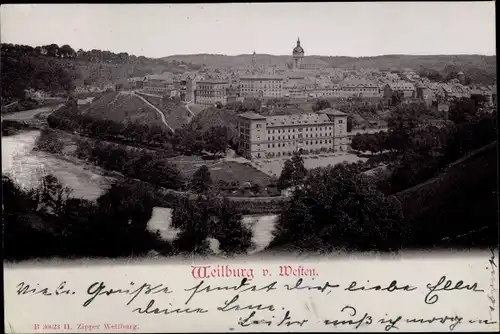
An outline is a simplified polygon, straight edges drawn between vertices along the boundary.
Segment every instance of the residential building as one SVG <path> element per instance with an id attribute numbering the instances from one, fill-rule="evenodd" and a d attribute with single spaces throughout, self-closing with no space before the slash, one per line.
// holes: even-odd
<path id="1" fill-rule="evenodd" d="M 187 89 L 187 79 L 177 79 L 179 80 L 174 80 L 174 89 L 176 90 L 176 94 L 179 98 L 180 96 L 181 101 L 188 101 L 187 98 L 188 98 Z"/>
<path id="2" fill-rule="evenodd" d="M 271 98 L 283 97 L 283 87 L 284 77 L 274 76 L 255 75 L 253 76 L 244 76 L 240 77 L 240 97 Z"/>
<path id="3" fill-rule="evenodd" d="M 432 90 L 426 86 L 422 84 L 417 84 L 416 87 L 416 97 L 421 100 L 423 100 L 427 107 L 431 106 L 434 99 L 434 96 Z"/>
<path id="4" fill-rule="evenodd" d="M 291 155 L 294 152 L 308 153 L 313 152 L 341 150 L 347 151 L 347 115 L 333 110 L 327 110 L 322 113 L 307 113 L 290 115 L 264 116 L 251 112 L 244 113 L 239 115 L 238 130 L 240 141 L 240 148 L 243 155 L 250 159 L 256 159 Z"/>
<path id="5" fill-rule="evenodd" d="M 344 93 L 342 97 L 381 97 L 381 92 L 378 84 L 373 82 L 361 80 L 355 81 L 345 81 L 340 83 L 340 88 Z"/>
<path id="6" fill-rule="evenodd" d="M 473 96 L 473 95 L 480 96 L 484 97 L 486 99 L 486 103 L 490 106 L 494 104 L 493 93 L 492 89 L 488 87 L 484 86 L 471 86 L 470 89 L 470 95 Z"/>
<path id="7" fill-rule="evenodd" d="M 204 80 L 197 82 L 196 86 L 195 95 L 195 103 L 203 105 L 214 105 L 219 102 L 225 105 L 227 102 L 227 92 L 229 85 L 228 81 L 224 80 Z"/>
<path id="8" fill-rule="evenodd" d="M 415 98 L 416 96 L 416 91 L 415 86 L 413 83 L 403 82 L 390 82 L 385 85 L 383 89 L 383 97 L 386 99 L 390 99 L 393 95 L 394 93 L 399 92 L 401 93 L 403 98 L 405 99 L 410 98 Z"/>
<path id="9" fill-rule="evenodd" d="M 168 95 L 170 96 L 172 90 L 174 90 L 174 82 L 171 80 L 163 78 L 156 78 L 150 77 L 145 80 L 142 85 L 143 87 L 143 91 L 150 94 L 162 95 Z"/>

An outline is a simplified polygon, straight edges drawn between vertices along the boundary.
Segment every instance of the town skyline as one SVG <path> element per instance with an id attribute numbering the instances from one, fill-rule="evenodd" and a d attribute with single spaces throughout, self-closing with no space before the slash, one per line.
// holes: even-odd
<path id="1" fill-rule="evenodd" d="M 22 44 L 36 46 L 52 44 L 69 44 L 75 49 L 91 50 L 96 49 L 127 53 L 150 58 L 159 58 L 181 55 L 198 55 L 203 54 L 233 56 L 253 54 L 254 50 L 259 55 L 288 56 L 298 37 L 302 41 L 306 56 L 376 57 L 386 55 L 495 55 L 494 2 L 475 2 L 471 3 L 312 3 L 305 7 L 303 3 L 283 4 L 269 3 L 265 4 L 157 5 L 47 5 L 2 5 L 1 16 L 2 25 L 1 38 L 3 43 Z M 426 14 L 425 26 L 417 25 L 421 14 Z M 135 22 L 130 25 L 131 15 L 135 17 Z M 279 25 L 274 14 L 279 13 Z M 353 26 L 351 22 L 360 22 L 359 26 Z M 75 10 L 79 13 L 77 18 L 73 17 Z M 24 26 L 15 25 L 22 20 Z M 204 30 L 197 30 L 198 24 Z M 395 20 L 385 20 L 389 16 Z M 130 43 L 136 40 L 140 43 Z"/>

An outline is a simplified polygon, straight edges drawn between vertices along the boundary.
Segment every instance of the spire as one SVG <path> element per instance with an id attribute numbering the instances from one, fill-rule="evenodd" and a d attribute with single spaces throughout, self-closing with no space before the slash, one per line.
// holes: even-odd
<path id="1" fill-rule="evenodd" d="M 300 45 L 300 38 L 298 37 L 297 41 L 297 45 Z"/>

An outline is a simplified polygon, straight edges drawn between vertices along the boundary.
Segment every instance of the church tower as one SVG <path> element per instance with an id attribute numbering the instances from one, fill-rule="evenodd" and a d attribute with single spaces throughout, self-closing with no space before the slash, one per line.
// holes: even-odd
<path id="1" fill-rule="evenodd" d="M 294 48 L 292 53 L 293 57 L 293 60 L 292 67 L 294 71 L 300 69 L 301 65 L 302 65 L 302 61 L 304 57 L 304 50 L 301 46 L 300 43 L 300 39 L 298 38 L 296 47 Z"/>

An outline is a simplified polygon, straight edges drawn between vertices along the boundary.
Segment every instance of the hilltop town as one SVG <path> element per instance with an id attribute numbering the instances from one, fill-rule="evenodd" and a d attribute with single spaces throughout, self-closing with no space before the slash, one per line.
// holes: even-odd
<path id="1" fill-rule="evenodd" d="M 290 47 L 290 56 L 251 55 L 238 57 L 235 63 L 223 65 L 228 56 L 207 56 L 201 65 L 198 61 L 199 55 L 154 59 L 98 50 L 73 50 L 69 45 L 36 47 L 2 44 L 2 135 L 12 135 L 23 129 L 40 130 L 35 143 L 35 149 L 78 164 L 102 177 L 103 189 L 114 184 L 97 199 L 87 194 L 77 204 L 54 194 L 58 215 L 78 216 L 82 227 L 111 214 L 104 203 L 122 203 L 125 211 L 115 218 L 128 224 L 124 217 L 135 212 L 142 235 L 145 220 L 168 220 L 181 231 L 175 242 L 148 235 L 138 242 L 135 232 L 125 229 L 133 253 L 138 248 L 167 253 L 205 249 L 209 237 L 219 240 L 220 250 L 244 252 L 291 245 L 303 249 L 342 247 L 358 249 L 377 249 L 442 245 L 447 235 L 479 233 L 484 243 L 484 235 L 493 228 L 491 219 L 479 231 L 469 221 L 454 225 L 442 224 L 437 232 L 430 233 L 445 207 L 449 222 L 474 214 L 468 211 L 458 214 L 449 208 L 459 202 L 464 209 L 473 196 L 478 211 L 489 205 L 491 197 L 477 189 L 456 191 L 452 197 L 443 194 L 455 184 L 482 184 L 491 188 L 492 151 L 496 146 L 496 120 L 497 90 L 489 58 L 478 56 L 435 56 L 442 69 L 424 66 L 432 56 L 423 56 L 418 68 L 334 66 L 334 58 L 308 55 L 307 42 L 297 39 Z M 241 223 L 254 215 L 275 215 L 263 240 L 258 227 L 251 234 Z M 53 188 L 41 188 L 40 192 L 66 191 L 56 178 L 52 178 Z M 80 229 L 69 232 L 61 230 L 51 237 L 65 244 L 57 235 L 68 233 L 80 241 Z M 359 221 L 370 221 L 364 237 L 358 240 Z M 48 111 L 24 110 L 48 104 L 59 104 Z M 467 64 L 471 58 L 485 62 L 485 70 Z M 169 210 L 160 218 L 151 218 L 153 209 Z M 95 235 L 116 231 L 112 225 L 104 232 L 96 225 Z M 45 212 L 41 219 L 53 223 L 54 216 Z M 387 63 L 397 64 L 395 56 L 383 56 Z M 94 251 L 109 252 L 109 247 L 103 244 Z M 3 182 L 12 189 L 18 189 L 6 178 Z M 334 215 L 338 224 L 327 223 Z M 211 228 L 215 221 L 226 225 Z M 31 218 L 22 221 L 32 227 Z M 434 201 L 422 192 L 435 195 Z M 38 208 L 31 215 L 39 216 Z M 219 65 L 209 60 L 219 59 Z"/>

